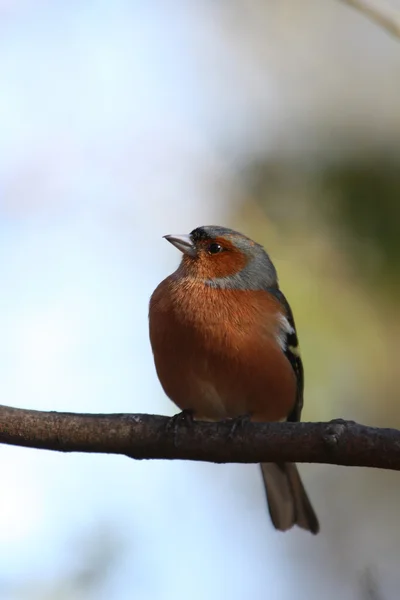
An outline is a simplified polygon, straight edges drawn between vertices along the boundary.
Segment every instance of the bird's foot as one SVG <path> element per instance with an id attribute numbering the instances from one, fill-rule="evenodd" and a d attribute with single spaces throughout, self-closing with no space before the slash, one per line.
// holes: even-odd
<path id="1" fill-rule="evenodd" d="M 171 417 L 168 421 L 166 425 L 166 432 L 169 433 L 172 431 L 173 435 L 173 441 L 175 447 L 177 444 L 177 435 L 179 424 L 184 423 L 189 428 L 193 423 L 193 419 L 194 411 L 190 409 L 185 409 Z"/>
<path id="2" fill-rule="evenodd" d="M 228 440 L 231 440 L 238 431 L 243 431 L 243 430 L 245 426 L 251 419 L 251 415 L 249 414 L 245 414 L 231 419 L 226 420 L 230 423 L 231 423 L 231 427 L 228 436 Z"/>

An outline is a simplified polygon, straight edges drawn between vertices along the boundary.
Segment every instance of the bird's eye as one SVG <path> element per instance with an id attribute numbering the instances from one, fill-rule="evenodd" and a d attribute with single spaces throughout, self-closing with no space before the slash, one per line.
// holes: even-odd
<path id="1" fill-rule="evenodd" d="M 223 248 L 220 244 L 216 243 L 212 243 L 208 246 L 207 250 L 209 254 L 216 254 L 222 251 L 223 249 Z"/>

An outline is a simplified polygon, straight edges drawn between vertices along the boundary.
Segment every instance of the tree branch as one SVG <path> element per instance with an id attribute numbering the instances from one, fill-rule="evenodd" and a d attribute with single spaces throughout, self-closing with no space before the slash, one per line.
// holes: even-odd
<path id="1" fill-rule="evenodd" d="M 33 411 L 0 406 L 0 443 L 65 452 L 78 452 L 119 454 L 138 459 L 182 459 L 223 463 L 230 462 L 245 463 L 268 462 L 304 462 L 371 467 L 400 470 L 400 431 L 394 429 L 372 428 L 349 421 L 338 420 L 327 423 L 246 423 L 239 427 L 234 436 L 230 436 L 232 424 L 226 421 L 217 423 L 196 422 L 190 425 L 178 421 L 175 429 L 169 426 L 170 418 L 144 414 L 81 414 Z"/>
<path id="2" fill-rule="evenodd" d="M 383 0 L 340 0 L 344 3 L 363 13 L 369 20 L 379 25 L 396 38 L 400 38 L 400 11 Z"/>

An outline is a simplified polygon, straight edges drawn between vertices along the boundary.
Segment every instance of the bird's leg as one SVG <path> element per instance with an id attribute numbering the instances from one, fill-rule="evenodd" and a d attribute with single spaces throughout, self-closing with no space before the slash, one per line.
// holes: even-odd
<path id="1" fill-rule="evenodd" d="M 229 432 L 228 437 L 229 440 L 233 438 L 235 434 L 238 430 L 243 430 L 245 425 L 251 420 L 251 415 L 247 413 L 231 419 L 227 419 L 228 422 L 231 423 L 231 427 Z"/>
<path id="2" fill-rule="evenodd" d="M 194 411 L 191 409 L 185 409 L 176 414 L 169 419 L 166 426 L 166 432 L 169 433 L 172 429 L 173 435 L 174 446 L 176 446 L 177 431 L 179 423 L 184 423 L 188 427 L 193 424 L 193 419 Z"/>

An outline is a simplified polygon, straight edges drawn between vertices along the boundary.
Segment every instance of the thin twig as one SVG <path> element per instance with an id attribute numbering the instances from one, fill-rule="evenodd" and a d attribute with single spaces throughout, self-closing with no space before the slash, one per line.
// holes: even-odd
<path id="1" fill-rule="evenodd" d="M 339 420 L 326 423 L 245 423 L 231 438 L 232 423 L 226 422 L 213 423 L 195 422 L 191 424 L 177 422 L 174 427 L 167 427 L 170 418 L 144 414 L 87 414 L 44 412 L 0 406 L 0 443 L 65 452 L 78 452 L 119 454 L 138 459 L 181 459 L 220 463 L 293 462 L 321 463 L 400 470 L 400 430 L 368 427 L 353 422 Z"/>
<path id="2" fill-rule="evenodd" d="M 395 8 L 384 0 L 340 0 L 344 3 L 363 13 L 368 19 L 377 24 L 396 38 L 400 38 L 400 10 Z"/>

